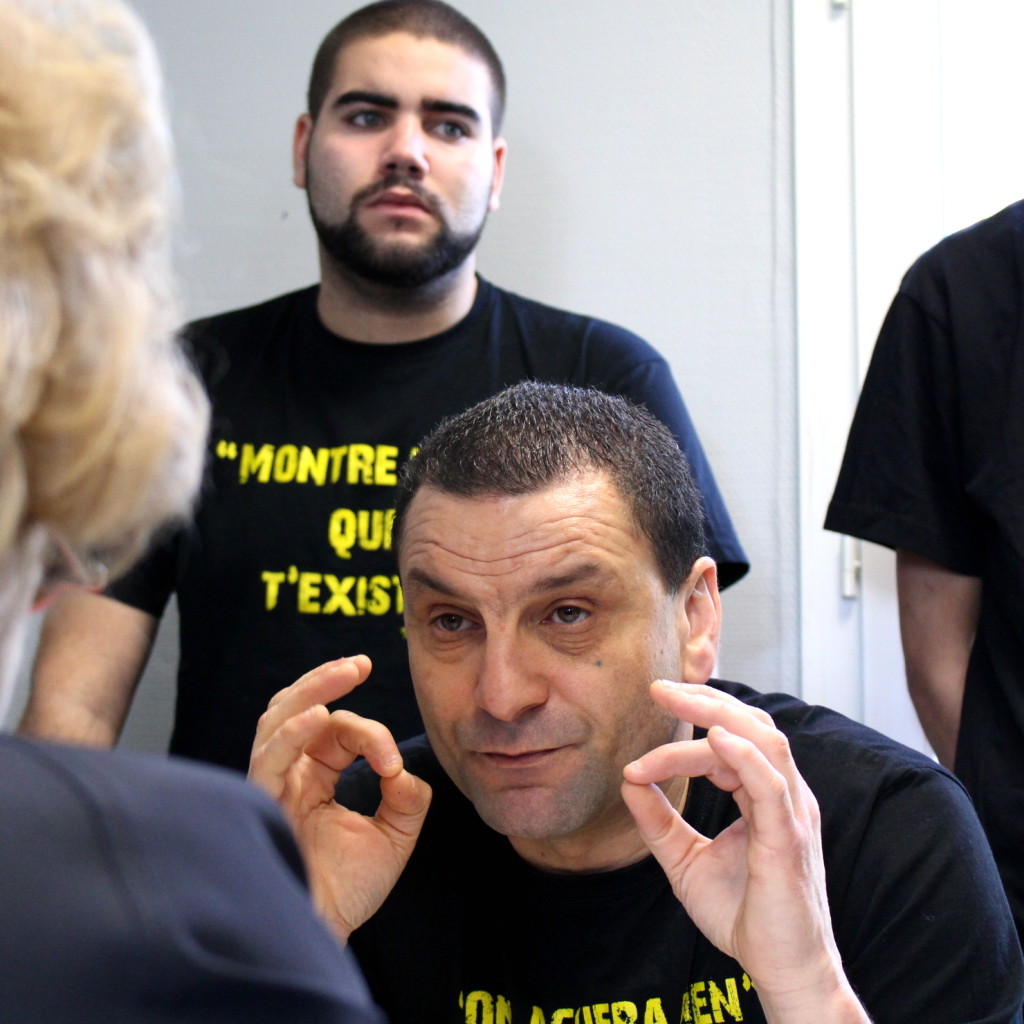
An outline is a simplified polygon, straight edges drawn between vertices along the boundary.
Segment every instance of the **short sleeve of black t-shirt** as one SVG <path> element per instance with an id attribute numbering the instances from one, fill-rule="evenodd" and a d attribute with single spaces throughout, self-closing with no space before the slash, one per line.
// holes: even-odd
<path id="1" fill-rule="evenodd" d="M 986 543 L 998 522 L 1016 522 L 1023 490 L 1019 481 L 1024 419 L 1019 413 L 1024 375 L 1021 350 L 1022 240 L 1024 203 L 1017 203 L 993 217 L 944 240 L 920 258 L 906 274 L 877 339 L 851 428 L 840 472 L 826 518 L 825 528 L 920 554 L 962 574 L 982 575 Z"/>

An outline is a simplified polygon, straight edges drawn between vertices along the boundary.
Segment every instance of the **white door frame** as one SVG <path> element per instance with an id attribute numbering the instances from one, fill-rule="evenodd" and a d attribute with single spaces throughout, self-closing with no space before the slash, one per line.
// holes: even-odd
<path id="1" fill-rule="evenodd" d="M 856 397 L 853 182 L 849 10 L 828 0 L 793 0 L 794 189 L 798 419 L 801 695 L 808 701 L 827 705 L 858 719 L 862 717 L 860 602 L 844 595 L 843 539 L 821 528 L 835 479 Z"/>
<path id="2" fill-rule="evenodd" d="M 924 750 L 924 739 L 906 691 L 899 637 L 892 552 L 824 531 L 821 525 L 832 493 L 861 382 L 882 319 L 902 275 L 912 260 L 941 235 L 936 218 L 941 207 L 941 93 L 937 86 L 940 51 L 938 44 L 939 0 L 794 0 L 794 136 L 801 580 L 801 694 L 807 701 L 828 705 Z M 917 114 L 908 126 L 905 103 Z"/>

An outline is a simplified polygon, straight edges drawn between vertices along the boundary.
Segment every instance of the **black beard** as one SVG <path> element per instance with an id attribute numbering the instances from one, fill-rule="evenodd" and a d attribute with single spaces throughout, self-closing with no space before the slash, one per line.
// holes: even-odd
<path id="1" fill-rule="evenodd" d="M 413 249 L 397 246 L 386 248 L 376 244 L 351 213 L 341 225 L 329 225 L 320 220 L 311 207 L 310 212 L 317 235 L 324 250 L 337 265 L 371 282 L 401 289 L 414 289 L 433 282 L 461 266 L 476 247 L 482 232 L 483 224 L 475 232 L 456 234 L 445 225 L 426 246 Z"/>
<path id="2" fill-rule="evenodd" d="M 398 289 L 413 290 L 436 281 L 462 265 L 478 244 L 486 217 L 474 231 L 461 234 L 452 232 L 436 208 L 436 204 L 417 183 L 408 181 L 398 174 L 365 189 L 354 197 L 349 216 L 340 224 L 327 224 L 317 213 L 312 198 L 313 186 L 306 190 L 311 219 L 323 249 L 338 266 L 370 282 Z M 401 185 L 414 191 L 439 220 L 440 230 L 432 240 L 420 248 L 384 247 L 377 244 L 356 219 L 356 213 L 362 203 L 387 189 Z"/>

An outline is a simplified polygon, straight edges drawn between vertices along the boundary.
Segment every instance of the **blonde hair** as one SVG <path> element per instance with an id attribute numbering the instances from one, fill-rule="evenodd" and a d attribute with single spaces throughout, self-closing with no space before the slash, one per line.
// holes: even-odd
<path id="1" fill-rule="evenodd" d="M 16 552 L 36 526 L 45 526 L 78 552 L 101 553 L 116 572 L 140 554 L 158 526 L 188 513 L 200 480 L 209 406 L 172 336 L 179 317 L 172 284 L 168 241 L 171 168 L 170 146 L 155 57 L 142 25 L 119 0 L 0 0 L 0 560 Z"/>

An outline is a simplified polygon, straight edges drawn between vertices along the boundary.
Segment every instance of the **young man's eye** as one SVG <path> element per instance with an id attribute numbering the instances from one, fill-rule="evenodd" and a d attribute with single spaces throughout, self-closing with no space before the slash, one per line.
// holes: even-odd
<path id="1" fill-rule="evenodd" d="M 378 127 L 384 123 L 384 118 L 379 112 L 371 110 L 363 110 L 353 113 L 348 119 L 349 123 L 357 127 L 362 127 L 369 128 Z"/>
<path id="2" fill-rule="evenodd" d="M 436 128 L 437 133 L 443 137 L 450 140 L 457 140 L 468 136 L 468 132 L 464 126 L 458 122 L 446 121 L 438 124 Z"/>

